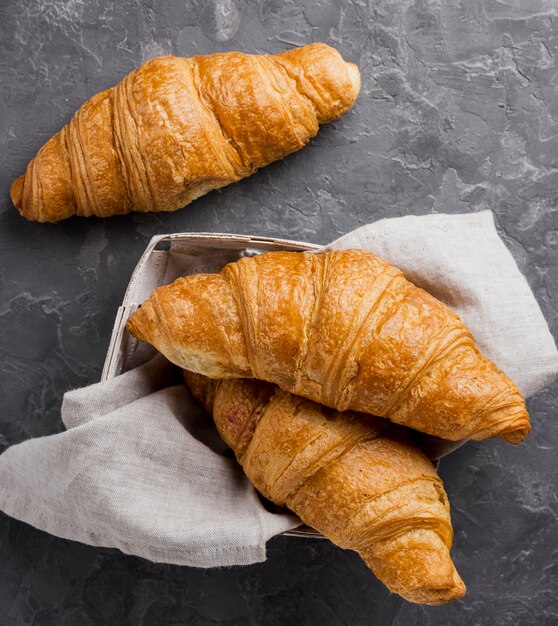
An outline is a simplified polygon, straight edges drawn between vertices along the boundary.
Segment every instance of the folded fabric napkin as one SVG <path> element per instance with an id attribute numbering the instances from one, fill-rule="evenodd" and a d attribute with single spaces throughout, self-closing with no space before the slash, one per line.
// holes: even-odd
<path id="1" fill-rule="evenodd" d="M 268 511 L 235 462 L 227 456 L 210 419 L 191 400 L 184 386 L 176 383 L 171 365 L 160 356 L 113 379 L 65 394 L 61 413 L 67 431 L 14 445 L 0 456 L 0 510 L 52 534 L 98 546 L 113 547 L 154 561 L 205 567 L 255 563 L 264 560 L 266 540 L 301 523 L 294 516 Z M 386 219 L 363 227 L 331 243 L 328 248 L 358 247 L 371 250 L 401 268 L 409 279 L 451 306 L 470 327 L 481 350 L 516 382 L 527 397 L 553 381 L 558 373 L 558 351 L 534 295 L 496 231 L 491 212 L 462 215 L 435 215 Z M 437 449 L 438 455 L 451 449 L 452 445 Z"/>

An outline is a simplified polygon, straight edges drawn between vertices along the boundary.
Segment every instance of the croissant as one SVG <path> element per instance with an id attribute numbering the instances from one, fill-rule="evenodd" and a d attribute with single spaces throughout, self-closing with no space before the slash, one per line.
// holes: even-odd
<path id="1" fill-rule="evenodd" d="M 268 164 L 302 148 L 317 133 L 319 125 L 338 119 L 351 107 L 360 90 L 360 75 L 356 65 L 345 62 L 336 50 L 324 44 L 317 43 L 275 55 L 249 55 L 233 52 L 186 58 L 167 56 L 148 61 L 112 88 L 98 94 L 84 104 L 65 127 L 48 141 L 29 164 L 25 174 L 13 182 L 11 189 L 12 201 L 25 218 L 42 222 L 56 222 L 74 215 L 103 217 L 131 212 L 172 211 L 215 189 L 239 180 Z"/>
<path id="2" fill-rule="evenodd" d="M 194 395 L 212 414 L 223 440 L 231 447 L 251 482 L 267 498 L 278 505 L 289 507 L 307 524 L 320 531 L 340 547 L 356 550 L 380 580 L 392 591 L 413 602 L 438 605 L 463 597 L 465 587 L 454 566 L 449 553 L 453 536 L 448 503 L 442 482 L 430 461 L 409 439 L 404 429 L 380 418 L 369 417 L 366 421 L 349 412 L 337 412 L 279 389 L 275 386 L 261 381 L 232 379 L 216 381 L 185 371 L 186 383 Z"/>
<path id="3" fill-rule="evenodd" d="M 139 339 L 150 343 L 178 366 L 214 378 L 255 378 L 272 382 L 287 391 L 341 411 L 352 410 L 387 417 L 392 421 L 449 440 L 471 439 L 480 440 L 495 436 L 517 444 L 529 433 L 530 424 L 523 397 L 513 382 L 478 350 L 467 327 L 451 309 L 407 280 L 400 270 L 368 251 L 350 250 L 319 253 L 274 252 L 240 260 L 226 266 L 219 274 L 200 274 L 178 279 L 169 285 L 158 288 L 126 324 L 129 331 Z"/>

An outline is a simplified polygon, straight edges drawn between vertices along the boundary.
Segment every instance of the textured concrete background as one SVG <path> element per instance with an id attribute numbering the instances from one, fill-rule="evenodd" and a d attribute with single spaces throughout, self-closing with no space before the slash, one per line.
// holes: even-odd
<path id="1" fill-rule="evenodd" d="M 558 330 L 558 70 L 558 3 L 554 0 L 475 0 L 461 1 L 393 0 L 323 2 L 308 0 L 119 0 L 0 0 L 0 198 L 0 450 L 10 444 L 60 430 L 59 408 L 64 390 L 98 381 L 115 315 L 131 271 L 150 237 L 155 233 L 194 230 L 255 233 L 325 242 L 362 224 L 385 216 L 492 209 L 505 239 L 534 290 L 555 335 Z M 441 469 L 453 507 L 455 561 L 469 588 L 466 599 L 444 608 L 419 608 L 388 594 L 354 554 L 341 551 L 327 542 L 278 538 L 269 543 L 269 560 L 261 565 L 212 572 L 156 565 L 109 550 L 99 550 L 55 538 L 7 518 L 0 518 L 0 624 L 74 625 L 127 624 L 425 624 L 558 625 L 558 464 L 557 384 L 528 401 L 535 429 L 518 450 L 499 441 L 467 446 L 445 461 Z M 356 107 L 338 123 L 326 127 L 307 149 L 221 192 L 214 192 L 179 213 L 68 221 L 53 226 L 28 223 L 19 217 L 8 198 L 8 186 L 46 139 L 61 127 L 85 99 L 113 84 L 141 62 L 164 53 L 183 55 L 237 49 L 252 52 L 274 52 L 318 40 L 330 43 L 362 68 L 363 89 Z"/>

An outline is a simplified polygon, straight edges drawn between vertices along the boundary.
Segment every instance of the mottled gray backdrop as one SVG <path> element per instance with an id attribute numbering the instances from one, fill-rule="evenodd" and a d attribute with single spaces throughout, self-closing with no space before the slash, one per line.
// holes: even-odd
<path id="1" fill-rule="evenodd" d="M 115 314 L 136 261 L 152 234 L 192 230 L 253 233 L 324 242 L 378 217 L 493 209 L 501 232 L 537 296 L 555 336 L 558 329 L 558 66 L 558 0 L 366 0 L 319 2 L 299 0 L 0 0 L 0 161 L 1 185 L 0 242 L 0 447 L 61 430 L 59 408 L 64 390 L 98 381 Z M 454 559 L 469 588 L 464 600 L 443 608 L 419 608 L 388 594 L 356 556 L 322 541 L 278 538 L 270 542 L 266 564 L 213 571 L 164 566 L 54 538 L 8 518 L 0 517 L 0 625 L 7 625 L 328 624 L 558 625 L 557 384 L 528 401 L 535 429 L 520 449 L 496 441 L 468 445 L 445 462 L 441 470 L 452 502 L 455 537 Z M 53 226 L 24 222 L 8 200 L 9 185 L 45 140 L 65 123 L 84 100 L 115 83 L 144 60 L 162 54 L 187 55 L 237 49 L 250 52 L 275 52 L 319 40 L 332 44 L 362 69 L 363 89 L 357 104 L 342 120 L 328 127 L 304 150 L 223 191 L 211 193 L 183 211 L 167 214 L 67 221 Z"/>

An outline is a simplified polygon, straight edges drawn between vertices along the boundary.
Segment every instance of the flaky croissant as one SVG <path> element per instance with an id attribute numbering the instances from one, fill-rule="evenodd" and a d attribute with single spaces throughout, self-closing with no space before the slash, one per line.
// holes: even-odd
<path id="1" fill-rule="evenodd" d="M 349 412 L 338 412 L 280 390 L 275 386 L 261 381 L 232 379 L 218 381 L 185 371 L 185 380 L 192 393 L 212 414 L 222 438 L 231 447 L 253 485 L 268 499 L 281 506 L 287 506 L 304 521 L 341 547 L 356 550 L 381 581 L 392 591 L 413 602 L 436 605 L 447 603 L 464 595 L 465 587 L 455 568 L 449 553 L 453 536 L 448 503 L 442 482 L 432 464 L 420 450 L 410 442 L 404 429 L 385 420 L 369 416 L 365 419 Z"/>
<path id="2" fill-rule="evenodd" d="M 451 309 L 407 280 L 399 269 L 369 252 L 356 250 L 319 253 L 274 252 L 242 259 L 225 267 L 219 274 L 192 275 L 157 289 L 128 322 L 127 328 L 134 336 L 153 345 L 179 367 L 215 378 L 255 378 L 276 383 L 285 390 L 342 411 L 348 409 L 381 416 L 423 432 L 450 440 L 471 439 L 482 440 L 495 435 L 517 444 L 530 432 L 529 418 L 522 395 L 512 381 L 478 350 L 467 327 Z"/>
<path id="3" fill-rule="evenodd" d="M 360 75 L 356 65 L 344 62 L 336 49 L 317 43 L 275 55 L 249 55 L 233 52 L 186 58 L 167 56 L 148 61 L 115 86 L 94 96 L 79 109 L 69 124 L 47 142 L 29 164 L 26 173 L 11 186 L 11 200 L 25 218 L 43 222 L 55 222 L 74 215 L 103 217 L 135 211 L 172 211 L 213 190 L 244 178 L 260 168 L 301 148 L 317 133 L 319 125 L 337 119 L 351 107 L 360 90 Z"/>

